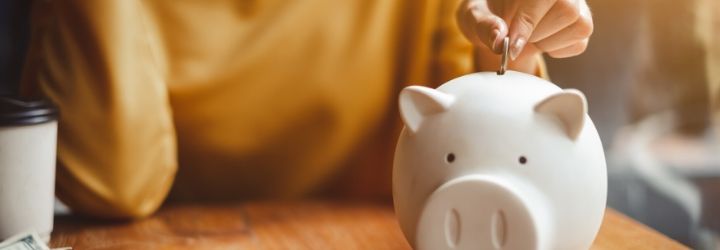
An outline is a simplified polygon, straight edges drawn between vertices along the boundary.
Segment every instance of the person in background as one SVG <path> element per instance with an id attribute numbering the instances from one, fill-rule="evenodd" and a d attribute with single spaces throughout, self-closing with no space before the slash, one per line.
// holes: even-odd
<path id="1" fill-rule="evenodd" d="M 456 1 L 437 0 L 415 1 L 320 0 L 312 1 L 254 0 L 192 1 L 56 0 L 33 2 L 31 39 L 22 77 L 22 93 L 27 96 L 46 96 L 60 109 L 57 181 L 57 196 L 76 213 L 105 218 L 141 218 L 154 212 L 166 198 L 176 201 L 203 201 L 265 199 L 289 199 L 318 194 L 379 200 L 389 200 L 393 143 L 400 128 L 395 102 L 399 89 L 410 84 L 436 85 L 472 71 L 497 71 L 501 40 L 510 37 L 510 69 L 543 76 L 542 52 L 556 58 L 576 56 L 585 50 L 593 28 L 591 13 L 584 0 L 478 0 Z"/>

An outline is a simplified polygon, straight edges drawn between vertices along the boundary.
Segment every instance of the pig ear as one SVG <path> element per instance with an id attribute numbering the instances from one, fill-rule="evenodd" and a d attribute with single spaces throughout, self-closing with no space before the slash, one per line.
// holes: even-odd
<path id="1" fill-rule="evenodd" d="M 573 140 L 577 139 L 583 127 L 587 108 L 587 105 L 585 97 L 582 92 L 574 89 L 567 89 L 562 92 L 552 95 L 541 101 L 535 106 L 535 112 L 552 116 L 558 119 L 561 123 L 566 134 Z"/>
<path id="2" fill-rule="evenodd" d="M 428 116 L 446 111 L 451 106 L 455 99 L 452 95 L 447 94 L 431 88 L 419 86 L 410 86 L 403 89 L 400 94 L 399 105 L 402 119 L 405 124 L 413 133 L 417 132 L 423 122 Z"/>

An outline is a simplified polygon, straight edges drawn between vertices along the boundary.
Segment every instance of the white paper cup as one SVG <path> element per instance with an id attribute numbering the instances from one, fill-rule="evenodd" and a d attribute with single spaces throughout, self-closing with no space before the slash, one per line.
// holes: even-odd
<path id="1" fill-rule="evenodd" d="M 24 232 L 37 232 L 44 241 L 49 241 L 53 226 L 53 215 L 56 156 L 57 123 L 55 110 L 44 102 L 39 101 L 27 102 L 5 97 L 0 97 L 0 241 L 16 234 Z"/>

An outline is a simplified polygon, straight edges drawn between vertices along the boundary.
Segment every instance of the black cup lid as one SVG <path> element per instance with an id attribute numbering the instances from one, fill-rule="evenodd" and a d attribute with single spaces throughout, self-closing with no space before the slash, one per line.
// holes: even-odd
<path id="1" fill-rule="evenodd" d="M 15 98 L 0 96 L 0 126 L 25 125 L 37 124 L 55 120 L 57 113 L 56 109 L 46 101 L 42 100 L 38 100 L 26 101 Z"/>

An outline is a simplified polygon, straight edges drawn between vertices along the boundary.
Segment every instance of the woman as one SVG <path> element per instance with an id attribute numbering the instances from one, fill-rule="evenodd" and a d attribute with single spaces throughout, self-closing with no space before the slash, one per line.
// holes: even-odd
<path id="1" fill-rule="evenodd" d="M 542 72 L 541 52 L 556 57 L 574 56 L 584 51 L 593 27 L 586 1 L 554 0 L 401 1 L 331 0 L 301 1 L 261 0 L 175 1 L 73 1 L 59 0 L 34 2 L 32 39 L 23 78 L 25 95 L 45 95 L 60 108 L 57 183 L 57 196 L 76 212 L 107 218 L 139 218 L 154 212 L 168 195 L 174 200 L 213 200 L 300 197 L 323 188 L 341 196 L 389 198 L 392 143 L 399 128 L 394 105 L 397 91 L 406 84 L 438 84 L 463 74 L 497 69 L 499 44 L 505 36 L 511 37 L 511 69 L 537 74 Z"/>

